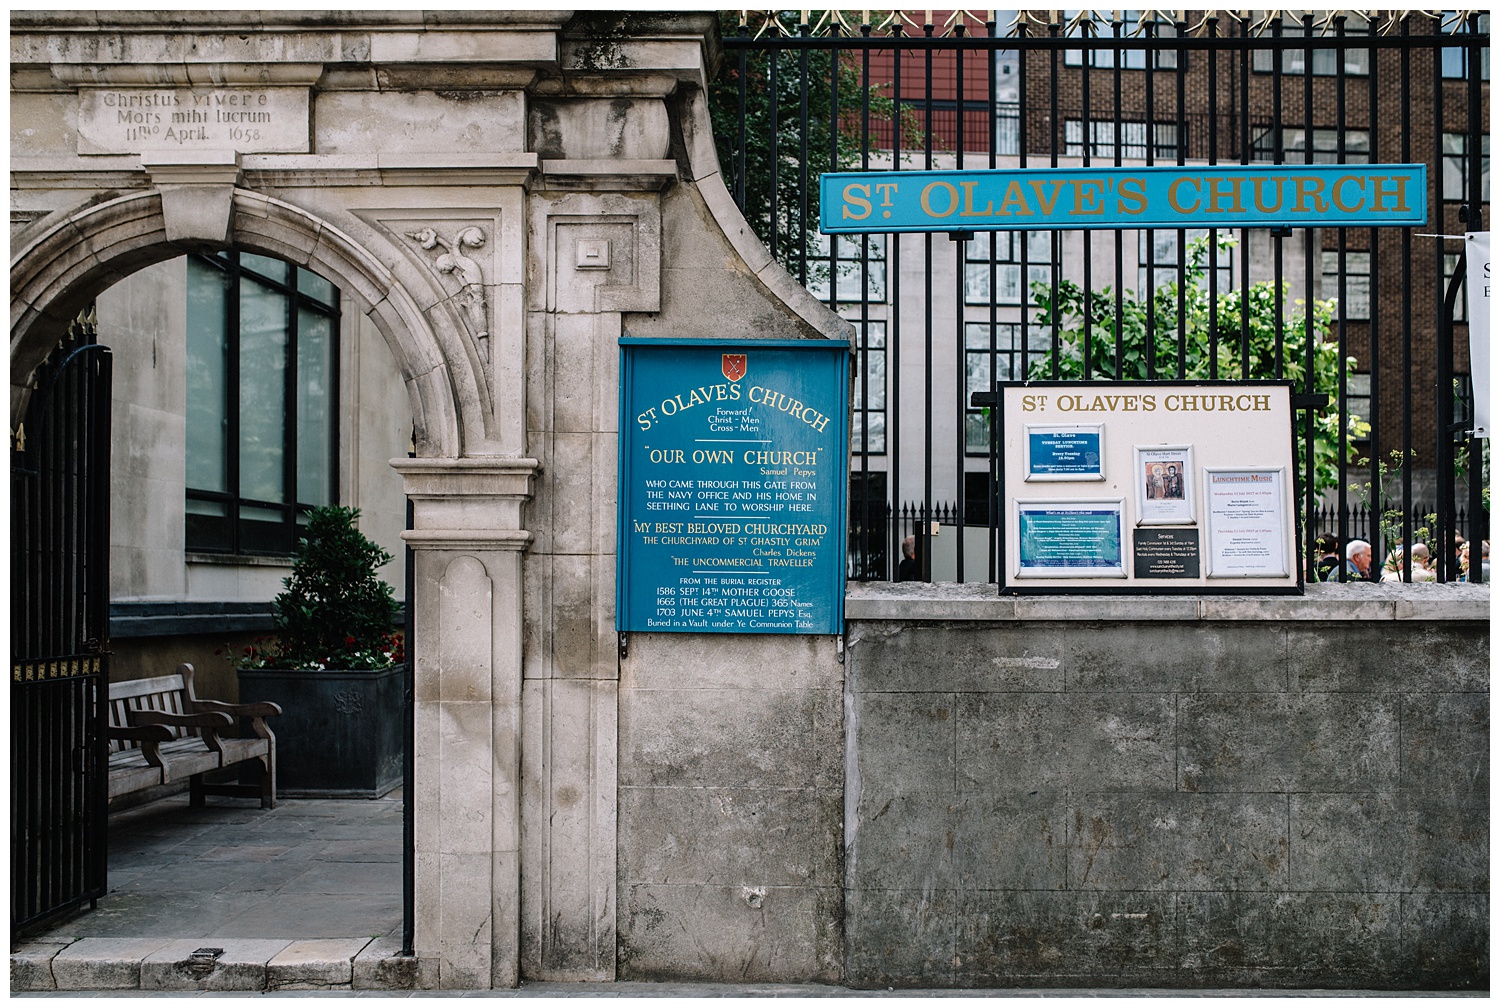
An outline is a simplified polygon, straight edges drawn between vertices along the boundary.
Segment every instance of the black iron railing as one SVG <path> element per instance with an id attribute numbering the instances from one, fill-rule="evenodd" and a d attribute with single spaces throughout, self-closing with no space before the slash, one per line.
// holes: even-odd
<path id="1" fill-rule="evenodd" d="M 1457 320 L 1463 242 L 1446 237 L 1486 228 L 1488 16 L 1401 12 L 1239 17 L 1228 12 L 1190 12 L 1186 21 L 1049 18 L 1032 10 L 1016 26 L 980 22 L 959 11 L 941 25 L 924 23 L 924 12 L 902 12 L 889 23 L 864 24 L 852 13 L 738 12 L 724 16 L 725 69 L 710 95 L 722 168 L 745 217 L 791 274 L 856 326 L 858 334 L 849 574 L 856 579 L 894 578 L 907 532 L 891 512 L 915 500 L 917 533 L 943 523 L 940 501 L 948 501 L 958 543 L 988 541 L 958 548 L 949 578 L 996 581 L 995 447 L 987 416 L 969 406 L 969 394 L 1006 378 L 1289 380 L 1329 405 L 1303 409 L 1297 422 L 1300 546 L 1308 572 L 1315 563 L 1319 508 L 1331 508 L 1340 541 L 1355 537 L 1357 506 L 1407 516 L 1366 529 L 1378 555 L 1423 534 L 1451 542 L 1462 510 L 1477 539 L 1488 535 L 1483 441 L 1471 438 L 1472 414 L 1460 394 L 1467 374 L 1466 325 Z M 1426 162 L 1430 218 L 1426 228 L 1235 229 L 990 234 L 963 241 L 944 235 L 819 236 L 816 181 L 823 171 L 1188 163 Z M 1263 325 L 1207 296 L 1205 323 L 1188 317 L 1194 284 L 1244 299 L 1251 288 L 1266 290 Z M 1176 312 L 1145 312 L 1143 330 L 1126 325 L 1128 300 L 1175 288 Z M 1434 495 L 1431 529 L 1398 505 L 1429 485 Z M 1455 580 L 1461 572 L 1444 550 L 1436 561 L 1439 579 Z M 1071 283 L 1081 291 L 1071 314 L 1055 308 Z M 1185 373 L 1192 348 L 1201 347 L 1206 374 Z"/>

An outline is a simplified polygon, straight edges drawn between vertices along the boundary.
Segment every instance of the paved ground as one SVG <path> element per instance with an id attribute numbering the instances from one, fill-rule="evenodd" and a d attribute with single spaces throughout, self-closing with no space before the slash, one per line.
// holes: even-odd
<path id="1" fill-rule="evenodd" d="M 280 799 L 275 810 L 263 810 L 250 801 L 209 797 L 205 808 L 190 809 L 186 794 L 112 816 L 110 824 L 108 892 L 96 909 L 60 923 L 38 939 L 126 937 L 137 938 L 345 938 L 400 937 L 402 924 L 402 802 L 399 789 L 383 800 Z"/>
<path id="2" fill-rule="evenodd" d="M 1486 992 L 1455 994 L 1440 992 L 1213 990 L 1191 991 L 1144 989 L 1068 989 L 1048 990 L 1018 989 L 855 991 L 844 988 L 813 985 L 648 983 L 579 984 L 545 983 L 526 984 L 518 990 L 474 991 L 280 991 L 256 995 L 260 997 L 393 997 L 416 998 L 458 997 L 511 998 L 631 998 L 740 999 L 749 998 L 834 999 L 875 998 L 920 999 L 944 998 L 981 999 L 1150 999 L 1157 1002 L 1178 999 L 1324 998 L 1363 999 L 1462 997 L 1488 997 Z M 113 991 L 19 994 L 15 997 L 247 997 L 243 992 L 165 992 Z"/>

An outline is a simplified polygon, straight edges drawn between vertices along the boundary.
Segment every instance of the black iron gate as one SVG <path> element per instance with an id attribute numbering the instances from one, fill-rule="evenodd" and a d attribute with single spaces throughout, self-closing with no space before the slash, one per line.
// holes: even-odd
<path id="1" fill-rule="evenodd" d="M 1378 560 L 1416 541 L 1431 545 L 1438 581 L 1468 579 L 1457 514 L 1466 509 L 1468 536 L 1487 539 L 1486 442 L 1474 439 L 1463 296 L 1463 232 L 1487 230 L 1489 15 L 1475 11 L 811 11 L 744 11 L 720 14 L 726 61 L 709 97 L 726 185 L 770 253 L 814 295 L 855 325 L 857 341 L 848 575 L 855 579 L 896 579 L 908 543 L 921 580 L 995 581 L 999 530 L 994 430 L 968 396 L 1000 380 L 1293 380 L 1301 402 L 1298 481 L 1306 574 L 1313 577 L 1319 542 L 1345 546 L 1359 534 L 1347 517 L 1361 506 L 1378 517 L 1365 532 Z M 1427 163 L 1429 222 L 1424 228 L 1151 229 L 824 236 L 818 233 L 819 173 L 845 171 L 1217 164 L 1393 163 Z M 1331 530 L 1314 525 L 1320 507 L 1336 515 Z"/>
<path id="2" fill-rule="evenodd" d="M 77 320 L 41 369 L 24 422 L 12 433 L 12 659 L 11 740 L 12 929 L 19 933 L 103 895 L 106 879 L 107 752 L 104 736 L 107 678 L 107 574 L 111 356 L 107 348 L 97 345 L 92 308 Z"/>

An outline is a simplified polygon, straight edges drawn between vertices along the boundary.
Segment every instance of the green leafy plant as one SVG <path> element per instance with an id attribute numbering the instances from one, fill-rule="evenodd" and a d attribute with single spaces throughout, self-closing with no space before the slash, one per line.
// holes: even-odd
<path id="1" fill-rule="evenodd" d="M 744 216 L 762 242 L 775 250 L 778 262 L 795 272 L 806 257 L 810 270 L 817 271 L 816 256 L 828 257 L 827 247 L 818 248 L 819 173 L 861 168 L 863 89 L 860 62 L 847 53 L 838 61 L 836 88 L 832 49 L 793 50 L 773 48 L 766 53 L 750 53 L 745 60 L 743 110 L 741 106 L 741 70 L 737 53 L 730 53 L 719 76 L 709 86 L 708 99 L 720 163 L 729 179 L 740 165 L 739 140 L 743 123 Z M 918 112 L 910 107 L 898 112 L 888 84 L 872 84 L 868 90 L 870 128 L 899 131 L 904 151 L 920 148 L 925 139 Z M 778 24 L 761 26 L 760 30 L 796 36 L 802 17 L 821 23 L 824 11 L 777 11 L 764 14 Z M 738 12 L 720 12 L 720 30 L 726 38 L 740 34 Z M 805 125 L 801 113 L 804 96 L 807 110 Z M 821 264 L 824 281 L 829 266 Z"/>
<path id="2" fill-rule="evenodd" d="M 1187 243 L 1179 312 L 1179 282 L 1158 285 L 1145 299 L 1133 291 L 1120 292 L 1118 361 L 1116 298 L 1108 285 L 1091 296 L 1077 283 L 1059 279 L 1055 300 L 1051 283 L 1032 283 L 1031 290 L 1041 313 L 1036 323 L 1041 330 L 1058 329 L 1059 351 L 1055 373 L 1051 354 L 1038 354 L 1030 363 L 1028 377 L 1033 380 L 1144 380 L 1179 378 L 1190 380 L 1271 378 L 1277 376 L 1277 308 L 1290 304 L 1294 310 L 1282 313 L 1279 373 L 1301 391 L 1308 390 L 1308 338 L 1312 339 L 1312 391 L 1328 394 L 1336 403 L 1340 380 L 1353 372 L 1354 357 L 1340 359 L 1336 344 L 1326 338 L 1337 304 L 1316 298 L 1311 305 L 1311 327 L 1306 302 L 1289 300 L 1290 284 L 1262 281 L 1242 290 L 1210 294 L 1207 281 L 1208 237 Z M 1369 433 L 1369 422 L 1353 413 L 1346 415 L 1344 446 L 1340 452 L 1340 416 L 1335 408 L 1315 414 L 1313 460 L 1315 489 L 1337 487 L 1339 456 L 1357 463 L 1354 442 Z M 1238 242 L 1222 235 L 1216 245 L 1225 254 Z M 1303 439 L 1298 438 L 1298 472 L 1305 472 Z M 1248 357 L 1242 355 L 1242 338 L 1248 334 Z"/>
<path id="3" fill-rule="evenodd" d="M 285 588 L 273 601 L 274 638 L 262 638 L 230 655 L 240 668 L 383 669 L 404 662 L 404 640 L 392 629 L 400 612 L 391 587 L 374 573 L 394 558 L 390 553 L 363 535 L 357 528 L 358 509 L 330 506 L 310 510 L 306 530 L 294 554 L 292 575 L 283 582 Z"/>

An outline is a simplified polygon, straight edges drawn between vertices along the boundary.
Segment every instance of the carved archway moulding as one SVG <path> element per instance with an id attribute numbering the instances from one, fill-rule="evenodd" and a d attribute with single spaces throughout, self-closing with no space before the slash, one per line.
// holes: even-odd
<path id="1" fill-rule="evenodd" d="M 444 346 L 456 337 L 435 331 L 419 306 L 378 256 L 328 221 L 294 205 L 248 190 L 235 188 L 230 232 L 235 247 L 281 258 L 320 273 L 358 298 L 388 343 L 407 388 L 416 434 L 418 457 L 463 457 L 467 430 L 483 440 L 484 420 L 479 411 L 490 396 L 461 346 Z M 213 247 L 169 242 L 160 191 L 128 194 L 49 215 L 32 226 L 40 228 L 17 245 L 11 268 L 11 422 L 14 427 L 25 407 L 24 386 L 30 374 L 44 360 L 60 330 L 98 293 L 141 268 L 193 251 L 214 251 Z"/>

